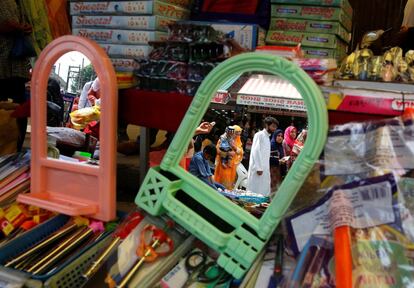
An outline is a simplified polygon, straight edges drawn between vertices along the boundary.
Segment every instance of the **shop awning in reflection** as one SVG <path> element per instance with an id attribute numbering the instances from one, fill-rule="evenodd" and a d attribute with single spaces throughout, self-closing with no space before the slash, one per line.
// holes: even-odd
<path id="1" fill-rule="evenodd" d="M 239 91 L 237 97 L 237 104 L 244 105 L 266 107 L 286 110 L 301 111 L 306 111 L 305 105 L 300 94 L 295 87 L 288 81 L 274 75 L 267 75 L 257 74 L 251 76 Z"/>

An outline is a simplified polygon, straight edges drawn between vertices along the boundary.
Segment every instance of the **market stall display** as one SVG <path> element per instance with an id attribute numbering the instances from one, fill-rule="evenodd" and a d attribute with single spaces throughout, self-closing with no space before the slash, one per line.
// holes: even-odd
<path id="1" fill-rule="evenodd" d="M 364 37 L 360 46 L 362 46 L 344 59 L 338 71 L 338 78 L 348 80 L 378 81 L 389 82 L 412 83 L 414 80 L 414 72 L 413 68 L 414 60 L 414 50 L 409 50 L 403 56 L 403 50 L 398 47 L 394 47 L 386 51 L 383 55 L 379 56 L 374 55 L 372 51 L 368 48 L 372 41 L 369 37 L 370 33 L 375 35 L 381 32 L 368 32 Z"/>
<path id="2" fill-rule="evenodd" d="M 165 40 L 167 36 L 168 25 L 169 25 L 181 19 L 188 19 L 190 14 L 189 7 L 190 4 L 185 1 L 124 1 L 120 2 L 114 1 L 102 3 L 77 1 L 70 2 L 70 12 L 72 16 L 72 34 L 88 38 L 96 41 L 105 49 L 111 60 L 118 75 L 120 87 L 126 87 L 131 86 L 134 82 L 132 75 L 132 71 L 138 67 L 138 63 L 133 60 L 136 58 L 147 57 L 151 51 L 151 46 L 147 45 L 149 41 Z"/>
<path id="3" fill-rule="evenodd" d="M 140 60 L 140 66 L 134 73 L 137 77 L 139 81 L 139 88 L 145 90 L 152 90 L 164 92 L 176 92 L 188 95 L 193 96 L 204 78 L 217 64 L 230 56 L 231 48 L 219 34 L 211 26 L 191 23 L 170 24 L 167 41 L 152 41 L 148 43 L 154 48 L 147 58 Z"/>
<path id="4" fill-rule="evenodd" d="M 301 44 L 305 58 L 334 58 L 340 61 L 346 54 L 351 37 L 350 33 L 352 26 L 352 8 L 347 1 L 286 1 L 272 0 L 271 11 L 271 23 L 266 38 L 266 43 L 270 45 L 294 45 Z"/>
<path id="5" fill-rule="evenodd" d="M 358 34 L 358 23 L 352 23 L 353 10 L 347 0 L 275 0 L 269 1 L 203 0 L 103 1 L 72 0 L 69 4 L 73 33 L 97 41 L 98 45 L 86 39 L 61 49 L 66 51 L 80 48 L 98 69 L 98 61 L 106 62 L 104 73 L 98 71 L 104 93 L 102 106 L 68 113 L 74 128 L 45 127 L 46 112 L 40 114 L 44 91 L 38 80 L 40 70 L 46 75 L 57 56 L 47 46 L 37 61 L 34 76 L 31 133 L 33 150 L 0 158 L 0 286 L 55 287 L 63 288 L 130 287 L 150 288 L 155 287 L 307 287 L 409 287 L 413 285 L 414 220 L 413 216 L 414 126 L 413 50 L 383 46 L 383 55 L 374 55 L 369 45 L 387 31 L 379 30 L 368 32 L 356 49 L 336 68 L 351 43 L 351 31 Z M 145 156 L 140 159 L 143 181 L 135 200 L 137 206 L 121 223 L 107 222 L 115 218 L 114 164 L 116 92 L 112 67 L 116 67 L 119 87 L 131 87 L 132 79 L 139 79 L 139 89 L 131 88 L 120 93 L 122 117 L 132 123 L 177 132 L 160 165 L 145 172 Z M 67 31 L 68 26 L 56 27 L 65 17 L 57 19 L 56 8 L 62 13 L 62 6 L 47 0 L 52 35 Z M 95 147 L 101 148 L 100 161 L 79 162 L 91 158 Z M 101 121 L 104 126 L 93 131 L 84 125 L 92 120 Z M 266 46 L 260 43 L 264 26 L 270 22 Z M 82 133 L 99 131 L 102 144 Z M 190 161 L 184 170 L 180 165 L 184 156 Z M 215 22 L 216 19 L 241 20 L 237 22 Z M 143 128 L 140 140 L 145 143 L 147 134 Z M 57 215 L 46 208 L 75 216 Z M 2 135 L 13 136 L 8 126 Z M 243 53 L 258 46 L 257 53 Z M 98 47 L 95 52 L 87 49 L 88 45 Z M 288 61 L 268 54 L 283 55 Z M 38 34 L 44 22 L 33 30 Z"/>

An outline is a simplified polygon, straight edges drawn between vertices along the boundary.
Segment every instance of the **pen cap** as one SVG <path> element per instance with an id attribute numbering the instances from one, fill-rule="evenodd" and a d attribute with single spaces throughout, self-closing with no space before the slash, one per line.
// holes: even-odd
<path id="1" fill-rule="evenodd" d="M 333 193 L 329 207 L 329 213 L 330 225 L 333 230 L 339 227 L 348 226 L 348 227 L 352 225 L 354 217 L 353 216 L 353 207 L 351 203 L 343 190 L 337 190 Z"/>

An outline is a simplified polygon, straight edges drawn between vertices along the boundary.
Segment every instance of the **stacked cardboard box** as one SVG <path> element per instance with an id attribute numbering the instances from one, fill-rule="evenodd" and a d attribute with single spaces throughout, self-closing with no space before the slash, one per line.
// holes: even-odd
<path id="1" fill-rule="evenodd" d="M 266 43 L 273 45 L 295 45 L 301 43 L 305 58 L 335 58 L 340 60 L 346 55 L 348 44 L 351 40 L 352 16 L 352 8 L 347 0 L 272 0 L 271 11 L 271 23 L 266 38 Z"/>
<path id="2" fill-rule="evenodd" d="M 72 18 L 72 30 L 74 35 L 86 37 L 96 41 L 103 47 L 111 59 L 117 72 L 131 72 L 136 68 L 137 64 L 134 58 L 141 57 L 147 57 L 151 51 L 151 47 L 147 43 L 151 41 L 166 40 L 167 36 L 168 25 L 180 20 L 189 18 L 190 12 L 189 8 L 190 0 L 117 1 L 103 1 L 99 2 L 89 1 L 76 1 L 72 0 L 70 4 L 70 11 Z"/>

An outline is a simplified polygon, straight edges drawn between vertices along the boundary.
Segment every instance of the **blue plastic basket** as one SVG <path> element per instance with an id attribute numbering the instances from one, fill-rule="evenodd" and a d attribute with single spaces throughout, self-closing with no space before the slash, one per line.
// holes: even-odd
<path id="1" fill-rule="evenodd" d="M 0 264 L 3 266 L 7 261 L 12 259 L 41 241 L 54 232 L 58 230 L 62 227 L 69 221 L 70 217 L 65 215 L 59 215 L 44 223 L 22 235 L 22 236 L 7 244 L 0 248 Z M 63 269 L 70 263 L 96 244 L 96 241 L 87 245 L 76 253 L 72 255 L 58 267 L 53 271 L 43 275 L 32 275 L 29 273 L 22 271 L 20 271 L 28 275 L 33 279 L 39 280 L 43 282 L 58 273 Z M 100 238 L 104 239 L 105 237 Z"/>
<path id="2" fill-rule="evenodd" d="M 7 261 L 11 260 L 17 256 L 21 253 L 30 248 L 44 239 L 49 235 L 54 232 L 58 230 L 62 227 L 69 221 L 70 217 L 65 215 L 58 215 L 40 225 L 25 233 L 19 237 L 3 246 L 0 249 L 0 264 L 3 266 Z M 49 278 L 52 275 L 48 275 Z"/>

